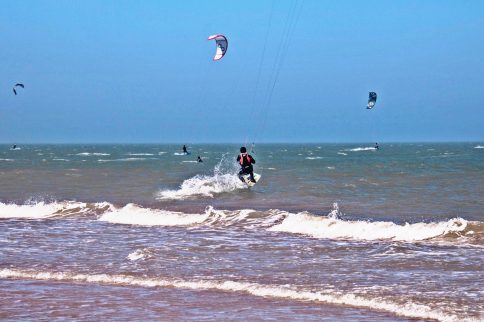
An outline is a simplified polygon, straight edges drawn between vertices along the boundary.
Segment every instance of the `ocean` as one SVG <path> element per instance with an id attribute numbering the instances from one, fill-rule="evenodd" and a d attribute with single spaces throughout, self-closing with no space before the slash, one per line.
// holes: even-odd
<path id="1" fill-rule="evenodd" d="M 188 144 L 190 155 L 181 154 L 181 145 L 170 144 L 22 145 L 16 150 L 0 144 L 0 320 L 211 320 L 372 321 L 484 321 L 484 143 L 384 143 L 376 151 L 371 144 L 257 144 L 251 153 L 256 160 L 255 172 L 262 175 L 260 182 L 250 189 L 237 178 L 238 165 L 235 161 L 240 146 L 232 144 Z M 202 163 L 195 161 L 201 155 Z"/>

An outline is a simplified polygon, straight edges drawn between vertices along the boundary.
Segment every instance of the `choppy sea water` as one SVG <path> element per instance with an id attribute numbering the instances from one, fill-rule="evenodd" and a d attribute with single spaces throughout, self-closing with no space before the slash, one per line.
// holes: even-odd
<path id="1" fill-rule="evenodd" d="M 236 177 L 238 167 L 235 161 L 238 145 L 191 145 L 191 155 L 183 155 L 178 145 L 26 145 L 15 151 L 0 145 L 0 319 L 150 320 L 177 319 L 217 320 L 317 320 L 382 321 L 408 320 L 483 321 L 484 143 L 427 144 L 383 144 L 378 152 L 365 144 L 264 144 L 254 147 L 255 169 L 263 178 L 254 188 L 248 190 Z M 199 154 L 204 163 L 195 162 Z"/>

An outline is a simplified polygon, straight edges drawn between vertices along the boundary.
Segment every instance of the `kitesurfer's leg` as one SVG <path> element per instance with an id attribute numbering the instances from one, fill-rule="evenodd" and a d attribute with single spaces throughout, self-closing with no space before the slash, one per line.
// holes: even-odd
<path id="1" fill-rule="evenodd" d="M 245 182 L 242 176 L 244 174 L 244 170 L 242 168 L 239 172 L 238 177 L 241 181 L 245 183 Z"/>
<path id="2" fill-rule="evenodd" d="M 250 173 L 250 180 L 254 183 L 256 183 L 253 172 L 252 170 Z"/>

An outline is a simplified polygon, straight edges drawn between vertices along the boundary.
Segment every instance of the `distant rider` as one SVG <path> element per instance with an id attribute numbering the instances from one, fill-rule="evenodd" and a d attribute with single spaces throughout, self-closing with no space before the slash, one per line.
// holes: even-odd
<path id="1" fill-rule="evenodd" d="M 198 156 L 197 159 L 197 161 L 200 163 L 204 161 L 202 159 L 201 156 Z"/>
<path id="2" fill-rule="evenodd" d="M 183 149 L 182 147 L 183 151 L 184 154 L 188 154 L 188 153 L 186 145 L 183 145 Z"/>
<path id="3" fill-rule="evenodd" d="M 237 162 L 241 165 L 241 169 L 239 173 L 239 179 L 244 182 L 245 182 L 242 177 L 242 175 L 247 174 L 251 175 L 250 176 L 250 180 L 255 183 L 256 182 L 254 178 L 253 169 L 253 168 L 252 164 L 256 164 L 255 160 L 252 156 L 247 153 L 246 147 L 241 147 L 240 149 L 240 153 L 237 157 Z"/>
<path id="4" fill-rule="evenodd" d="M 373 147 L 377 150 L 379 150 L 379 146 L 378 143 L 375 143 L 375 147 Z"/>

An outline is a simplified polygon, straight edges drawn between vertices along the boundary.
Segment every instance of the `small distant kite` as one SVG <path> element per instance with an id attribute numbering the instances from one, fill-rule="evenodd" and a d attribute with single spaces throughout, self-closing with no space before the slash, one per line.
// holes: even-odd
<path id="1" fill-rule="evenodd" d="M 371 109 L 375 106 L 377 98 L 377 94 L 374 92 L 369 92 L 369 96 L 368 100 L 367 109 Z"/>
<path id="2" fill-rule="evenodd" d="M 208 37 L 208 40 L 215 40 L 216 42 L 216 52 L 214 57 L 213 60 L 219 60 L 224 57 L 228 47 L 228 42 L 227 38 L 223 35 L 218 34 L 216 35 L 212 35 Z"/>
<path id="3" fill-rule="evenodd" d="M 24 84 L 20 83 L 18 83 L 13 86 L 13 91 L 16 96 L 17 94 L 16 87 L 19 87 L 24 88 Z"/>

